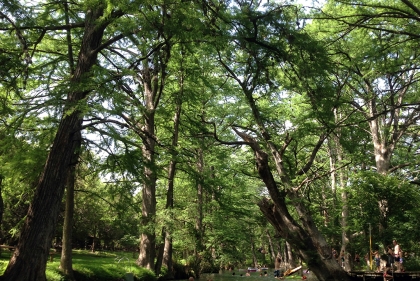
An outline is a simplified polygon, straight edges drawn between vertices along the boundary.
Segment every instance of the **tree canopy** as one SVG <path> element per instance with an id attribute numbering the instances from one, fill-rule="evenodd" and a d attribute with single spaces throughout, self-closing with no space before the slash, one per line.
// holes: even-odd
<path id="1" fill-rule="evenodd" d="M 369 235 L 373 236 L 375 249 L 383 250 L 394 239 L 398 239 L 404 252 L 411 253 L 408 265 L 416 268 L 419 249 L 418 212 L 415 204 L 419 199 L 419 90 L 418 25 L 420 21 L 420 5 L 410 1 L 331 1 L 311 6 L 291 2 L 217 1 L 47 1 L 28 2 L 15 0 L 0 3 L 0 177 L 0 240 L 18 246 L 1 280 L 46 280 L 45 267 L 51 245 L 63 245 L 61 270 L 72 279 L 71 247 L 133 251 L 138 255 L 137 264 L 160 274 L 164 268 L 168 278 L 173 278 L 172 263 L 183 264 L 195 275 L 220 268 L 274 265 L 278 256 L 286 266 L 293 266 L 299 258 L 308 265 L 320 280 L 349 278 L 331 255 L 332 247 L 352 254 L 369 252 Z M 354 267 L 350 258 L 345 268 Z"/>

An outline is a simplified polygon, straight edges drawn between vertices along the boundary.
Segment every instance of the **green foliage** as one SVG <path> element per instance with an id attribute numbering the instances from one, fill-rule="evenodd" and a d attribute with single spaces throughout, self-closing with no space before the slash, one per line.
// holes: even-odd
<path id="1" fill-rule="evenodd" d="M 417 251 L 417 244 L 412 242 L 417 240 L 419 236 L 416 225 L 419 224 L 417 203 L 420 198 L 419 189 L 405 180 L 395 176 L 386 176 L 373 172 L 366 171 L 355 174 L 351 179 L 351 183 L 347 189 L 350 195 L 349 202 L 350 209 L 349 226 L 354 232 L 357 229 L 363 230 L 364 234 L 360 239 L 357 238 L 352 242 L 361 248 L 366 247 L 368 241 L 369 227 L 370 223 L 372 230 L 373 242 L 377 248 L 381 249 L 390 244 L 393 239 L 397 239 L 404 250 L 408 252 Z M 387 227 L 386 231 L 379 231 L 378 226 L 381 215 L 378 209 L 378 202 L 382 202 L 386 207 L 386 215 L 385 219 Z"/>
<path id="2" fill-rule="evenodd" d="M 142 189 L 146 183 L 144 149 L 148 136 L 143 127 L 151 119 L 145 103 L 153 103 L 154 148 L 153 163 L 149 167 L 156 175 L 157 210 L 152 216 L 157 220 L 150 229 L 169 230 L 173 243 L 175 260 L 185 262 L 174 267 L 184 275 L 187 264 L 196 273 L 227 265 L 246 266 L 252 264 L 251 246 L 267 245 L 266 230 L 272 231 L 254 203 L 267 193 L 256 171 L 253 152 L 239 143 L 232 126 L 248 132 L 269 153 L 271 144 L 281 150 L 282 163 L 292 186 L 299 186 L 300 200 L 311 212 L 311 216 L 332 245 L 340 243 L 343 231 L 354 235 L 349 246 L 349 251 L 366 251 L 370 225 L 376 247 L 381 248 L 394 238 L 398 239 L 405 251 L 419 253 L 419 214 L 415 204 L 420 200 L 417 186 L 409 185 L 406 179 L 414 179 L 418 170 L 418 130 L 397 131 L 418 123 L 417 103 L 419 99 L 417 40 L 418 22 L 403 3 L 388 1 L 386 5 L 377 5 L 379 1 L 360 1 L 351 5 L 346 1 L 327 1 L 321 18 L 307 25 L 301 20 L 307 16 L 295 6 L 270 3 L 263 7 L 248 1 L 194 3 L 189 1 L 108 1 L 89 0 L 82 3 L 68 3 L 70 12 L 66 12 L 62 2 L 41 1 L 39 5 L 25 6 L 16 1 L 0 3 L 1 10 L 18 26 L 25 26 L 20 32 L 1 16 L 0 50 L 0 123 L 0 172 L 5 209 L 1 238 L 8 240 L 17 237 L 60 119 L 74 110 L 84 116 L 84 150 L 77 173 L 74 239 L 83 244 L 87 237 L 95 237 L 106 247 L 137 248 L 142 230 L 139 226 L 142 209 Z M 70 83 L 83 36 L 83 28 L 78 26 L 87 8 L 103 5 L 105 22 L 116 11 L 124 12 L 105 31 L 104 39 L 123 37 L 103 48 L 92 71 L 76 85 Z M 127 267 L 115 263 L 112 256 L 75 255 L 74 264 L 78 280 L 111 280 L 122 277 Z M 405 167 L 396 174 L 384 176 L 364 169 L 375 167 L 369 123 L 378 116 L 383 144 L 388 146 L 394 138 L 398 141 L 392 154 L 392 167 Z M 152 101 L 146 100 L 144 87 L 147 75 L 154 75 L 153 81 L 159 81 L 162 92 Z M 167 209 L 168 163 L 176 161 L 173 204 Z M 87 93 L 87 98 L 63 109 L 67 95 L 75 90 Z M 332 136 L 322 144 L 308 171 L 302 173 L 320 136 L 326 134 Z M 179 135 L 175 145 L 173 115 L 181 107 Z M 138 278 L 147 281 L 156 279 L 151 272 L 138 270 L 129 257 Z M 55 262 L 49 265 L 48 279 L 61 280 Z M 348 205 L 350 213 L 344 230 L 340 224 L 343 207 Z M 331 175 L 337 176 L 342 171 L 345 186 L 333 185 Z M 387 202 L 386 218 L 379 217 L 378 202 Z M 393 108 L 404 111 L 400 119 L 390 123 Z M 271 263 L 271 257 L 257 253 L 256 257 L 260 263 Z M 370 118 L 368 105 L 375 100 L 377 112 Z M 406 89 L 403 103 L 396 105 L 399 97 L 400 89 Z M 62 27 L 68 20 L 74 26 L 69 33 Z M 386 231 L 380 232 L 377 226 L 384 218 Z M 276 173 L 279 189 L 287 188 Z M 340 192 L 348 192 L 348 202 L 340 198 Z M 406 263 L 414 268 L 417 261 L 413 258 Z M 198 197 L 198 186 L 202 187 L 202 202 Z M 332 168 L 331 160 L 338 161 Z"/>

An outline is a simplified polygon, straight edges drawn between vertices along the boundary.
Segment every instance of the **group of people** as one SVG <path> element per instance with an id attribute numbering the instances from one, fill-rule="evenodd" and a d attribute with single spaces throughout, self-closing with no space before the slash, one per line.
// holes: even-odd
<path id="1" fill-rule="evenodd" d="M 383 268 L 384 271 L 387 271 L 396 269 L 395 272 L 404 272 L 403 261 L 403 254 L 401 248 L 399 244 L 396 240 L 392 240 L 392 245 L 387 246 L 386 252 L 387 256 L 386 264 Z M 344 269 L 345 265 L 345 253 L 343 250 L 339 253 L 332 247 L 332 256 Z M 381 265 L 381 256 L 378 250 L 371 252 L 375 266 L 376 266 L 376 272 L 380 272 L 382 270 Z M 354 257 L 355 266 L 360 265 L 360 257 L 357 252 Z M 366 262 L 370 261 L 369 260 L 369 256 L 367 253 L 365 257 Z"/>
<path id="2" fill-rule="evenodd" d="M 395 272 L 404 272 L 403 261 L 403 253 L 399 244 L 396 240 L 392 240 L 392 245 L 388 245 L 386 251 L 387 258 L 386 259 L 386 264 L 384 268 L 384 274 L 390 270 L 393 271 L 395 266 Z M 377 250 L 373 252 L 373 254 L 376 268 L 376 272 L 380 272 L 381 270 L 381 257 L 378 251 Z"/>

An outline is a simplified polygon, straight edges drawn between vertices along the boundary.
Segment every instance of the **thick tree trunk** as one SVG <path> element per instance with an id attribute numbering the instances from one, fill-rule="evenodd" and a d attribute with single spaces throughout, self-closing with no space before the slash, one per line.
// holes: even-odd
<path id="1" fill-rule="evenodd" d="M 283 233 L 284 237 L 292 244 L 299 255 L 306 263 L 319 280 L 350 280 L 349 276 L 343 271 L 335 260 L 331 256 L 331 248 L 323 241 L 323 237 L 318 234 L 313 234 L 307 233 L 296 224 L 288 213 L 284 208 L 278 209 L 277 205 L 264 198 L 259 204 L 261 210 L 274 227 Z"/>
<path id="2" fill-rule="evenodd" d="M 8 281 L 46 281 L 45 271 L 54 232 L 57 222 L 68 173 L 78 141 L 82 120 L 81 111 L 75 110 L 70 113 L 66 111 L 60 123 L 42 174 L 40 178 L 22 230 L 17 247 L 11 259 L 1 280 Z M 96 62 L 97 54 L 95 50 L 100 45 L 106 24 L 97 25 L 96 21 L 103 13 L 101 6 L 95 9 L 89 11 L 86 16 L 85 32 L 78 60 L 78 64 L 71 82 L 75 85 L 81 83 L 81 78 L 85 76 Z M 89 91 L 68 93 L 68 108 L 85 98 Z"/>
<path id="3" fill-rule="evenodd" d="M 258 205 L 265 216 L 275 228 L 281 236 L 292 245 L 300 257 L 308 266 L 320 281 L 333 280 L 349 280 L 350 278 L 340 267 L 332 257 L 331 252 L 331 248 L 326 242 L 324 238 L 318 230 L 312 219 L 310 213 L 303 204 L 301 199 L 294 189 L 290 188 L 281 192 L 278 188 L 270 168 L 268 156 L 259 146 L 254 139 L 247 135 L 237 131 L 235 132 L 247 142 L 253 150 L 257 167 L 258 173 L 268 190 L 271 200 L 266 198 L 262 198 Z M 300 219 L 299 225 L 290 214 L 286 204 L 286 196 L 290 199 Z"/>
<path id="4" fill-rule="evenodd" d="M 156 252 L 155 248 L 156 242 L 155 224 L 156 206 L 156 174 L 154 166 L 155 162 L 155 157 L 154 153 L 155 141 L 152 137 L 148 137 L 146 142 L 143 146 L 143 155 L 145 163 L 144 174 L 145 182 L 142 191 L 142 221 L 141 219 L 142 231 L 140 241 L 140 252 L 136 263 L 141 266 L 154 271 L 155 269 L 155 262 Z M 149 124 L 144 128 L 148 136 L 154 136 L 154 112 L 148 116 Z"/>

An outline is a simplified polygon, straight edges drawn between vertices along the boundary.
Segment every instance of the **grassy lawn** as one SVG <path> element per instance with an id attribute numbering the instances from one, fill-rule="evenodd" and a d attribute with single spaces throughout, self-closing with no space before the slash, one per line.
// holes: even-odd
<path id="1" fill-rule="evenodd" d="M 88 251 L 80 250 L 73 250 L 73 269 L 75 272 L 76 281 L 116 281 L 125 280 L 125 276 L 127 272 L 133 273 L 135 280 L 148 281 L 154 281 L 157 279 L 151 271 L 138 267 L 135 263 L 136 258 L 133 258 L 133 253 L 117 252 L 100 252 L 92 253 Z M 60 255 L 56 254 L 52 262 L 48 260 L 46 273 L 48 281 L 65 281 L 64 277 L 60 274 L 59 268 L 60 260 Z M 4 272 L 11 256 L 10 251 L 2 251 L 0 259 L 0 273 Z"/>

